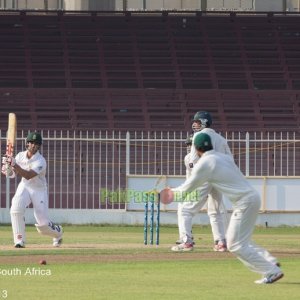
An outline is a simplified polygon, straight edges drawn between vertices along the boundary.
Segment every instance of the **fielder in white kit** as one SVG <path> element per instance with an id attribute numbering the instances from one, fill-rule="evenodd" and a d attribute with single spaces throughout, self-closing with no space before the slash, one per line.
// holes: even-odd
<path id="1" fill-rule="evenodd" d="M 226 231 L 226 212 L 221 212 L 221 208 L 225 207 L 222 201 L 222 194 L 214 189 L 209 183 L 205 183 L 198 191 L 201 195 L 199 199 L 195 199 L 191 202 L 186 201 L 179 203 L 178 216 L 178 223 L 180 235 L 182 242 L 181 244 L 172 247 L 171 250 L 177 252 L 193 250 L 192 223 L 193 218 L 205 204 L 207 201 L 207 210 L 211 225 L 214 242 L 213 250 L 221 252 L 227 251 L 226 239 L 225 235 Z M 212 117 L 207 111 L 198 111 L 195 115 L 192 121 L 192 128 L 194 132 L 192 145 L 190 153 L 185 157 L 185 161 L 187 178 L 189 177 L 194 166 L 199 159 L 197 152 L 194 146 L 194 138 L 201 132 L 206 132 L 211 138 L 214 149 L 219 152 L 226 154 L 233 160 L 232 155 L 226 140 L 221 135 L 217 133 L 210 127 L 212 123 Z"/>
<path id="2" fill-rule="evenodd" d="M 28 134 L 26 141 L 26 150 L 17 154 L 15 158 L 11 156 L 4 156 L 2 159 L 2 173 L 6 175 L 6 171 L 7 167 L 11 169 L 10 177 L 14 177 L 16 174 L 22 177 L 12 200 L 12 204 L 10 210 L 13 234 L 14 242 L 16 248 L 24 248 L 26 240 L 25 231 L 25 221 L 24 217 L 26 208 L 32 203 L 35 217 L 37 224 L 35 224 L 37 231 L 41 234 L 49 236 L 53 238 L 53 247 L 59 247 L 62 242 L 63 231 L 61 225 L 56 225 L 48 218 L 48 191 L 46 179 L 45 177 L 47 164 L 44 158 L 39 151 L 42 144 L 42 138 L 39 132 L 33 132 Z"/>
<path id="3" fill-rule="evenodd" d="M 180 199 L 185 195 L 200 187 L 207 182 L 215 189 L 226 196 L 232 202 L 233 210 L 227 232 L 227 246 L 229 251 L 236 255 L 238 259 L 244 263 L 250 270 L 262 274 L 263 278 L 254 282 L 258 284 L 270 284 L 280 279 L 284 276 L 275 257 L 271 256 L 269 252 L 253 243 L 251 238 L 259 210 L 261 204 L 259 195 L 248 182 L 230 157 L 214 150 L 213 149 L 212 141 L 209 135 L 202 132 L 195 136 L 194 143 L 197 153 L 201 157 L 194 167 L 191 176 L 179 187 L 172 189 L 169 188 L 165 189 L 169 194 L 170 189 L 173 197 Z"/>

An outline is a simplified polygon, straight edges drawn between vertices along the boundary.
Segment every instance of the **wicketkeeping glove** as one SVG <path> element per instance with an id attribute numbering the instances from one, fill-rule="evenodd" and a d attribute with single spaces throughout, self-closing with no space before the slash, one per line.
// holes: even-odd
<path id="1" fill-rule="evenodd" d="M 16 174 L 15 173 L 12 169 L 8 164 L 3 164 L 2 166 L 1 173 L 10 178 L 14 178 Z"/>

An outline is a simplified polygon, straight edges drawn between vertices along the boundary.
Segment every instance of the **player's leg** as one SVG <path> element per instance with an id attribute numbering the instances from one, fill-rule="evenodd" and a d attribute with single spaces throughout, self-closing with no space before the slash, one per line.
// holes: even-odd
<path id="1" fill-rule="evenodd" d="M 225 238 L 226 232 L 227 223 L 226 220 L 226 212 L 223 212 L 222 209 L 224 206 L 221 205 L 223 200 L 222 199 L 222 194 L 215 190 L 216 189 L 211 189 L 208 199 L 207 206 L 208 206 L 207 211 L 210 221 L 214 242 L 214 251 L 217 251 L 222 252 L 227 251 L 226 240 L 226 236 Z"/>
<path id="2" fill-rule="evenodd" d="M 192 228 L 192 220 L 193 218 L 199 211 L 204 205 L 206 202 L 206 197 L 196 202 L 184 202 L 181 204 L 181 208 L 180 210 L 181 214 L 180 218 L 181 226 L 181 232 L 183 241 L 184 242 L 180 244 L 172 247 L 171 250 L 176 252 L 181 251 L 188 251 L 193 250 L 193 246 L 194 242 L 193 243 Z"/>
<path id="3" fill-rule="evenodd" d="M 53 222 L 49 221 L 50 222 L 46 225 L 43 225 L 35 224 L 37 230 L 40 234 L 49 236 L 53 238 L 53 245 L 54 247 L 58 247 L 62 244 L 62 240 L 63 232 L 62 226 L 54 224 Z"/>
<path id="4" fill-rule="evenodd" d="M 229 251 L 236 255 L 238 259 L 244 263 L 250 270 L 261 274 L 264 276 L 263 280 L 256 281 L 258 283 L 271 283 L 283 277 L 283 274 L 278 266 L 272 262 L 269 261 L 258 252 L 256 251 L 251 242 L 251 238 L 257 217 L 260 206 L 260 201 L 257 194 L 253 194 L 253 196 L 244 202 L 240 201 L 234 208 L 227 231 L 227 244 Z M 266 252 L 268 250 L 262 249 Z"/>
<path id="5" fill-rule="evenodd" d="M 32 203 L 33 201 L 34 214 L 37 224 L 35 224 L 37 230 L 40 234 L 49 236 L 53 238 L 53 246 L 58 247 L 61 245 L 62 241 L 63 231 L 62 226 L 54 224 L 49 218 L 48 215 L 48 196 L 47 191 L 36 191 L 33 198 Z"/>
<path id="6" fill-rule="evenodd" d="M 178 202 L 177 213 L 178 228 L 179 234 L 179 238 L 176 242 L 176 244 L 181 244 L 183 242 L 182 227 L 182 218 L 181 216 L 182 202 Z"/>
<path id="7" fill-rule="evenodd" d="M 206 201 L 200 202 L 202 201 L 197 201 L 199 202 L 184 202 L 182 205 L 181 213 L 182 225 L 182 235 L 185 243 L 186 242 L 191 243 L 193 242 L 192 233 L 192 220 L 193 218 L 199 211 L 204 205 Z"/>
<path id="8" fill-rule="evenodd" d="M 252 241 L 251 241 L 249 246 L 253 248 L 259 254 L 267 260 L 273 264 L 279 265 L 279 263 L 276 257 L 272 256 L 266 249 L 262 248 Z"/>
<path id="9" fill-rule="evenodd" d="M 29 194 L 22 183 L 20 183 L 13 198 L 12 199 L 12 203 L 10 211 L 12 227 L 13 234 L 14 244 L 16 248 L 24 248 L 25 246 L 26 241 L 25 226 L 25 211 L 26 207 L 30 204 L 30 199 Z"/>

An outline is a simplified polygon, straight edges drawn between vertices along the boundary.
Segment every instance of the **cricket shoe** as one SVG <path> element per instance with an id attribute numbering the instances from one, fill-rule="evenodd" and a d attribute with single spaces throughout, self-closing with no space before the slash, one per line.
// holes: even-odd
<path id="1" fill-rule="evenodd" d="M 267 275 L 268 276 L 261 278 L 263 279 L 257 280 L 254 282 L 257 284 L 271 284 L 277 281 L 282 278 L 283 278 L 284 274 L 280 271 L 279 272 Z"/>
<path id="2" fill-rule="evenodd" d="M 15 244 L 15 248 L 25 248 L 25 243 L 22 241 L 20 241 Z"/>
<path id="3" fill-rule="evenodd" d="M 56 247 L 60 247 L 62 243 L 63 240 L 62 237 L 60 238 L 53 238 L 53 246 Z"/>
<path id="4" fill-rule="evenodd" d="M 56 247 L 60 247 L 63 241 L 63 230 L 62 226 L 58 225 L 60 230 L 61 235 L 59 235 L 61 236 L 57 238 L 53 238 L 53 246 Z"/>
<path id="5" fill-rule="evenodd" d="M 193 243 L 181 243 L 181 244 L 173 246 L 171 249 L 172 251 L 177 252 L 185 252 L 192 251 L 193 249 Z"/>
<path id="6" fill-rule="evenodd" d="M 184 243 L 183 239 L 179 239 L 176 241 L 176 245 L 178 245 Z M 192 236 L 192 244 L 195 245 L 194 239 Z"/>
<path id="7" fill-rule="evenodd" d="M 218 242 L 218 243 L 214 245 L 213 250 L 217 252 L 226 252 L 228 251 L 226 243 L 225 243 L 221 241 Z"/>

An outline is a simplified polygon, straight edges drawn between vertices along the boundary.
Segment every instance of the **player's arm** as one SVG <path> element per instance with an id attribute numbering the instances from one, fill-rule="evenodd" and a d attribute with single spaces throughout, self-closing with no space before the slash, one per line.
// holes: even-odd
<path id="1" fill-rule="evenodd" d="M 193 135 L 192 142 L 191 151 L 189 155 L 189 164 L 190 168 L 194 168 L 193 167 L 197 162 L 199 160 L 199 156 L 198 155 L 196 149 L 194 145 L 194 143 L 195 137 L 201 132 L 197 132 Z"/>
<path id="2" fill-rule="evenodd" d="M 160 199 L 163 204 L 169 204 L 174 201 L 185 201 L 185 199 L 190 199 L 187 201 L 202 201 L 202 197 L 207 197 L 207 190 L 205 194 L 202 192 L 198 193 L 198 188 L 206 183 L 209 178 L 208 172 L 206 172 L 206 166 L 201 166 L 203 165 L 199 160 L 193 169 L 190 177 L 181 185 L 175 188 L 170 188 L 168 187 L 162 190 L 160 194 Z M 192 193 L 197 190 L 196 195 Z"/>
<path id="3" fill-rule="evenodd" d="M 190 162 L 189 160 L 190 154 L 187 154 L 184 159 L 184 164 L 186 168 L 186 179 L 190 177 L 192 169 L 190 166 Z"/>
<path id="4" fill-rule="evenodd" d="M 175 192 L 186 194 L 191 192 L 200 187 L 209 180 L 209 172 L 207 166 L 207 164 L 202 162 L 203 161 L 199 160 L 192 170 L 191 175 L 184 183 L 176 188 L 173 188 L 172 191 Z"/>
<path id="5" fill-rule="evenodd" d="M 17 164 L 17 160 L 12 156 L 6 155 L 6 156 L 2 158 L 2 164 L 5 165 L 9 166 L 13 171 L 15 173 L 28 180 L 29 180 L 38 175 L 38 174 L 35 170 L 31 169 L 30 170 L 26 170 L 22 168 Z M 18 155 L 17 156 L 18 158 Z"/>
<path id="6" fill-rule="evenodd" d="M 17 164 L 16 164 L 12 167 L 14 171 L 17 175 L 18 175 L 28 180 L 32 179 L 33 178 L 38 175 L 35 171 L 31 169 L 32 170 L 26 170 L 22 168 Z"/>

